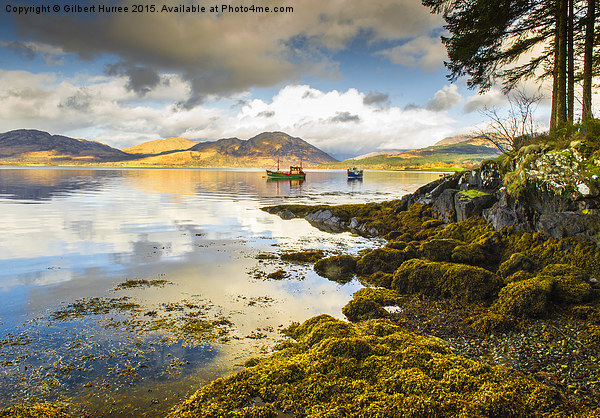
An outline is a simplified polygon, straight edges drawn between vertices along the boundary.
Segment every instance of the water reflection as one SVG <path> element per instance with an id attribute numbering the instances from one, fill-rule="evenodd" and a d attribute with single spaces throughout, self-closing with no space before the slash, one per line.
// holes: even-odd
<path id="1" fill-rule="evenodd" d="M 0 393 L 0 398 L 21 401 L 35 395 L 39 401 L 66 392 L 79 397 L 83 386 L 102 414 L 103 399 L 120 399 L 122 410 L 136 398 L 136 413 L 153 411 L 159 416 L 191 387 L 239 368 L 244 359 L 273 345 L 282 327 L 324 312 L 342 318 L 341 308 L 359 286 L 355 281 L 342 286 L 317 276 L 310 265 L 292 265 L 277 258 L 278 251 L 320 249 L 330 253 L 354 253 L 375 244 L 371 241 L 346 234 L 333 235 L 321 232 L 299 219 L 284 221 L 259 209 L 263 205 L 285 203 L 355 203 L 396 198 L 437 177 L 436 173 L 403 173 L 367 172 L 362 183 L 348 183 L 345 171 L 309 171 L 305 182 L 268 182 L 262 170 L 104 169 L 4 169 L 0 169 L 0 228 L 4 233 L 0 245 L 0 332 L 0 362 L 12 365 L 1 370 L 7 391 Z M 162 316 L 177 330 L 188 313 L 186 306 L 203 305 L 209 318 L 225 318 L 232 323 L 226 339 L 192 344 L 189 352 L 182 349 L 181 341 L 166 345 L 159 342 L 168 329 L 159 327 L 151 333 L 132 334 L 128 327 L 140 320 L 151 321 Z M 119 319 L 120 312 L 85 315 L 60 323 L 47 320 L 54 311 L 91 298 L 115 299 L 123 297 L 136 306 L 131 318 Z M 118 284 L 130 279 L 151 280 L 159 278 L 169 281 L 167 286 L 115 290 Z M 173 396 L 157 407 L 149 400 L 158 389 Z M 99 352 L 122 353 L 120 362 L 99 359 L 90 353 Z M 268 280 L 266 275 L 281 268 L 289 274 L 285 281 Z M 61 370 L 77 360 L 87 373 L 69 372 L 63 376 Z M 165 356 L 183 361 L 184 366 L 173 368 L 165 367 Z M 110 374 L 109 370 L 133 367 L 136 373 Z M 103 386 L 101 376 L 113 376 L 112 388 Z M 28 342 L 22 345 L 9 343 L 21 337 Z M 57 390 L 44 392 L 44 383 Z M 45 373 L 55 373 L 50 384 Z M 143 355 L 145 367 L 138 367 Z M 85 341 L 71 350 L 76 341 Z"/>

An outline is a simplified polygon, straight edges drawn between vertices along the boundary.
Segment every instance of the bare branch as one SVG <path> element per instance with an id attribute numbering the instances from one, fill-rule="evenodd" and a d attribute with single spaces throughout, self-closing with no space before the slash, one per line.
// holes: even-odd
<path id="1" fill-rule="evenodd" d="M 477 134 L 481 137 L 489 141 L 503 153 L 507 154 L 518 151 L 525 144 L 537 136 L 536 128 L 533 117 L 538 105 L 542 98 L 541 92 L 529 96 L 522 88 L 507 95 L 508 105 L 507 115 L 500 114 L 499 110 L 495 107 L 491 108 L 485 107 L 479 112 L 490 120 L 486 129 L 481 129 Z"/>

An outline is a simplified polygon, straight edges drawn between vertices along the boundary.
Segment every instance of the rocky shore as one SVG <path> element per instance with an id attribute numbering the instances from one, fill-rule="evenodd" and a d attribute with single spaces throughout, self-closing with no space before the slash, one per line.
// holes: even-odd
<path id="1" fill-rule="evenodd" d="M 447 417 L 600 416 L 600 240 L 599 162 L 584 143 L 572 143 L 568 148 L 557 150 L 538 145 L 524 148 L 513 158 L 504 157 L 483 164 L 479 169 L 446 176 L 399 200 L 361 205 L 321 206 L 283 205 L 263 209 L 285 219 L 304 218 L 314 226 L 333 233 L 346 232 L 385 239 L 385 246 L 353 255 L 340 254 L 328 257 L 316 251 L 294 257 L 313 263 L 319 275 L 341 283 L 357 278 L 364 286 L 342 310 L 347 322 L 323 314 L 285 329 L 286 337 L 269 357 L 248 359 L 245 370 L 209 383 L 171 411 L 169 417 L 275 417 L 424 416 Z"/>
<path id="2" fill-rule="evenodd" d="M 270 357 L 248 360 L 246 370 L 207 385 L 171 412 L 170 416 L 244 416 L 251 417 L 300 416 L 336 417 L 357 416 L 600 416 L 600 251 L 597 238 L 600 225 L 596 163 L 581 144 L 575 143 L 568 150 L 552 151 L 536 145 L 522 150 L 517 156 L 484 163 L 479 169 L 444 177 L 397 201 L 360 205 L 324 206 L 283 205 L 264 209 L 285 219 L 302 217 L 316 227 L 333 233 L 347 231 L 366 236 L 386 238 L 385 246 L 353 256 L 344 254 L 320 259 L 313 267 L 320 275 L 342 283 L 356 276 L 364 286 L 342 310 L 349 322 L 322 315 L 286 329 L 287 339 Z"/>

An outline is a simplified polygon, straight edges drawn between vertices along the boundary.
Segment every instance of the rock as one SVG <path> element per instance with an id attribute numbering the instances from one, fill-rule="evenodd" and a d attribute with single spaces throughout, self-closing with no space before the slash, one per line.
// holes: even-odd
<path id="1" fill-rule="evenodd" d="M 506 315 L 513 315 L 519 317 L 542 317 L 547 313 L 549 300 L 553 285 L 553 280 L 542 277 L 533 277 L 535 278 L 509 283 L 503 288 L 492 308 L 501 314 Z"/>
<path id="2" fill-rule="evenodd" d="M 397 304 L 399 296 L 395 291 L 388 289 L 363 288 L 353 294 L 353 299 L 343 307 L 342 312 L 349 320 L 354 322 L 367 319 L 385 317 L 387 312 L 383 307 Z"/>
<path id="3" fill-rule="evenodd" d="M 314 266 L 315 271 L 321 276 L 341 283 L 345 283 L 351 280 L 355 273 L 357 261 L 354 257 L 347 255 L 339 255 L 322 259 L 316 262 Z"/>
<path id="4" fill-rule="evenodd" d="M 600 231 L 600 216 L 596 214 L 587 214 L 579 212 L 554 212 L 541 214 L 536 225 L 536 230 L 556 239 L 573 236 L 581 236 L 585 238 L 594 238 Z"/>
<path id="5" fill-rule="evenodd" d="M 335 232 L 333 233 L 343 232 L 347 230 L 345 223 L 342 219 L 334 215 L 329 209 L 323 209 L 306 215 L 305 218 L 311 225 L 317 228 L 326 232 Z"/>
<path id="6" fill-rule="evenodd" d="M 297 217 L 294 213 L 287 209 L 277 213 L 277 215 L 281 217 L 284 220 L 288 220 L 293 219 Z"/>
<path id="7" fill-rule="evenodd" d="M 498 273 L 504 278 L 511 276 L 519 271 L 524 271 L 530 273 L 534 271 L 535 267 L 535 263 L 526 255 L 522 253 L 518 252 L 511 255 L 509 259 L 503 262 L 498 269 Z"/>
<path id="8" fill-rule="evenodd" d="M 455 196 L 458 191 L 457 189 L 446 189 L 438 195 L 433 202 L 433 214 L 447 223 L 456 222 Z"/>
<path id="9" fill-rule="evenodd" d="M 463 221 L 473 216 L 477 217 L 481 217 L 483 210 L 492 206 L 498 200 L 493 194 L 481 194 L 469 195 L 468 192 L 459 192 L 454 195 L 454 205 L 456 213 L 456 221 Z"/>
<path id="10" fill-rule="evenodd" d="M 444 239 L 437 238 L 433 239 L 430 239 L 422 243 L 419 249 L 421 256 L 431 261 L 450 261 L 452 257 L 452 252 L 457 246 L 464 245 L 464 242 L 454 239 Z"/>
<path id="11" fill-rule="evenodd" d="M 546 276 L 554 280 L 554 286 L 552 292 L 552 299 L 559 303 L 566 303 L 575 304 L 584 302 L 590 299 L 592 294 L 592 288 L 589 282 L 589 278 L 576 266 L 565 264 L 552 264 L 545 267 L 540 274 L 540 276 Z"/>
<path id="12" fill-rule="evenodd" d="M 408 246 L 402 250 L 399 250 L 387 247 L 375 249 L 369 252 L 359 259 L 356 264 L 356 273 L 362 276 L 367 276 L 377 272 L 392 273 L 407 260 L 417 256 L 417 252 L 414 247 Z"/>
<path id="13" fill-rule="evenodd" d="M 392 289 L 400 293 L 419 293 L 441 299 L 445 298 L 470 301 L 481 301 L 486 300 L 496 295 L 502 285 L 501 280 L 494 274 L 482 268 L 461 264 L 442 262 L 431 262 L 417 259 L 413 259 L 403 263 L 395 272 L 392 284 Z"/>

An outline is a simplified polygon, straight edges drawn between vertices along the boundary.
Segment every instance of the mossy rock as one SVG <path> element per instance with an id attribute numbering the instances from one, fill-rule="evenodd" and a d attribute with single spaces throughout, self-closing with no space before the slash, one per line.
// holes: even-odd
<path id="1" fill-rule="evenodd" d="M 409 244 L 408 242 L 400 240 L 395 240 L 397 241 L 391 241 L 386 244 L 385 247 L 386 248 L 398 250 L 404 250 Z"/>
<path id="2" fill-rule="evenodd" d="M 498 273 L 501 277 L 506 278 L 510 276 L 519 271 L 533 272 L 535 269 L 535 264 L 533 260 L 528 256 L 524 253 L 519 252 L 513 254 L 505 261 L 501 264 L 498 270 Z"/>
<path id="3" fill-rule="evenodd" d="M 280 269 L 266 275 L 267 279 L 274 280 L 282 280 L 288 277 L 289 276 L 287 272 L 284 270 Z"/>
<path id="4" fill-rule="evenodd" d="M 285 333 L 301 343 L 313 345 L 327 338 L 344 338 L 354 336 L 354 328 L 348 323 L 336 319 L 326 314 L 322 314 L 311 318 L 301 324 L 288 327 L 285 331 Z"/>
<path id="5" fill-rule="evenodd" d="M 386 288 L 390 288 L 393 280 L 393 274 L 389 273 L 386 273 L 379 271 L 367 276 L 361 276 L 359 280 L 364 284 L 370 286 L 381 287 Z"/>
<path id="6" fill-rule="evenodd" d="M 423 222 L 422 227 L 425 228 L 436 228 L 436 227 L 444 225 L 444 223 L 442 220 L 438 219 L 433 219 Z"/>
<path id="7" fill-rule="evenodd" d="M 357 265 L 356 258 L 349 255 L 340 255 L 326 258 L 320 260 L 315 263 L 314 268 L 317 273 L 323 277 L 342 283 L 345 283 L 351 280 L 355 273 Z"/>
<path id="8" fill-rule="evenodd" d="M 324 251 L 320 250 L 308 250 L 310 251 L 294 252 L 288 252 L 281 254 L 281 260 L 287 261 L 295 263 L 312 263 L 316 262 L 324 257 L 325 255 Z"/>
<path id="9" fill-rule="evenodd" d="M 487 237 L 496 233 L 495 232 L 492 226 L 481 219 L 471 218 L 470 219 L 456 223 L 451 223 L 439 231 L 435 236 L 437 238 L 443 238 L 454 239 L 469 243 L 475 242 L 483 237 Z"/>
<path id="10" fill-rule="evenodd" d="M 576 304 L 584 302 L 590 299 L 592 295 L 592 288 L 588 282 L 588 276 L 583 273 L 581 269 L 575 266 L 567 264 L 554 264 L 546 266 L 541 272 L 540 276 L 552 277 L 554 284 L 552 292 L 552 298 L 555 302 L 560 303 Z"/>
<path id="11" fill-rule="evenodd" d="M 432 262 L 423 260 L 413 259 L 405 262 L 395 272 L 391 288 L 401 293 L 422 293 L 429 296 L 444 299 L 448 298 L 472 302 L 488 300 L 496 295 L 502 286 L 501 280 L 494 274 L 482 268 L 461 264 L 441 262 Z"/>
<path id="12" fill-rule="evenodd" d="M 419 254 L 423 257 L 431 261 L 450 261 L 452 257 L 452 252 L 457 246 L 464 245 L 464 242 L 455 239 L 437 238 L 433 238 L 421 243 L 419 250 Z"/>
<path id="13" fill-rule="evenodd" d="M 230 376 L 218 379 L 203 387 L 169 413 L 170 418 L 191 416 L 206 417 L 244 416 L 257 417 L 282 415 L 320 417 L 385 417 L 390 416 L 423 417 L 432 416 L 449 417 L 453 416 L 470 417 L 557 416 L 580 413 L 583 409 L 579 404 L 562 396 L 558 391 L 518 372 L 501 367 L 494 367 L 453 355 L 449 349 L 441 343 L 394 327 L 386 320 L 372 320 L 357 324 L 348 324 L 330 317 L 321 316 L 296 327 L 302 339 L 322 332 L 324 323 L 334 331 L 311 346 L 300 341 L 301 350 L 277 352 L 252 367 Z"/>
<path id="14" fill-rule="evenodd" d="M 396 305 L 399 297 L 398 293 L 390 289 L 374 288 L 364 288 L 354 293 L 353 298 L 343 307 L 342 312 L 349 320 L 354 322 L 367 319 L 386 317 L 387 311 L 383 308 L 386 306 L 392 306 Z"/>
<path id="15" fill-rule="evenodd" d="M 347 357 L 357 359 L 363 359 L 367 357 L 372 353 L 373 349 L 369 343 L 364 338 L 350 337 L 347 338 L 334 338 L 328 339 L 320 343 L 320 345 L 315 349 L 322 353 L 323 356 L 340 357 Z"/>
<path id="16" fill-rule="evenodd" d="M 356 271 L 358 275 L 367 276 L 377 272 L 392 273 L 406 260 L 417 256 L 416 252 L 413 249 L 412 245 L 408 245 L 402 250 L 398 250 L 390 248 L 381 248 L 370 251 L 361 257 L 356 263 Z"/>
<path id="17" fill-rule="evenodd" d="M 483 267 L 489 267 L 490 262 L 489 257 L 484 248 L 484 246 L 478 243 L 472 243 L 456 246 L 452 251 L 450 259 L 456 263 L 461 263 Z"/>
<path id="18" fill-rule="evenodd" d="M 62 402 L 43 402 L 45 403 L 27 404 L 16 404 L 4 409 L 0 409 L 0 417 L 15 418 L 64 418 L 75 417 L 78 415 L 74 413 L 72 405 Z"/>
<path id="19" fill-rule="evenodd" d="M 502 315 L 511 315 L 519 317 L 542 317 L 547 314 L 550 298 L 553 288 L 554 282 L 552 278 L 539 276 L 533 278 L 507 284 L 501 291 L 497 300 L 491 308 Z"/>
<path id="20" fill-rule="evenodd" d="M 521 281 L 533 278 L 536 276 L 532 273 L 521 270 L 520 270 L 505 278 L 504 281 L 507 285 L 509 283 Z"/>

